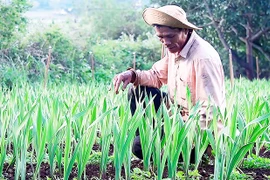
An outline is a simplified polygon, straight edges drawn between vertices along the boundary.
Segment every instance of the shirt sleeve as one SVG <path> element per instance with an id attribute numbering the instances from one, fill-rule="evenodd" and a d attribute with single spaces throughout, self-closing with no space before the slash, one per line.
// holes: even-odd
<path id="1" fill-rule="evenodd" d="M 168 70 L 168 58 L 166 55 L 164 58 L 160 60 L 153 64 L 152 68 L 149 70 L 137 70 L 135 71 L 136 75 L 136 78 L 134 84 L 135 86 L 140 85 L 152 87 L 159 88 L 164 84 L 167 84 Z"/>

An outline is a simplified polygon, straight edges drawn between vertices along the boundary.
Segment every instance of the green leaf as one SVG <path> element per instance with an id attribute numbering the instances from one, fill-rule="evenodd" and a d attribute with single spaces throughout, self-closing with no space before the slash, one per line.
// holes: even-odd
<path id="1" fill-rule="evenodd" d="M 252 148 L 254 143 L 250 143 L 248 144 L 247 144 L 238 150 L 238 151 L 233 157 L 229 164 L 227 172 L 227 178 L 230 178 L 232 172 L 239 163 L 244 157 L 248 151 Z"/>

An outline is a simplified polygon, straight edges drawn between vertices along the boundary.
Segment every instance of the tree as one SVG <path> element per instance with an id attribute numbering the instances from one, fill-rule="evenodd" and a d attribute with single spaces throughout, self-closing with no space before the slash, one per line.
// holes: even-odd
<path id="1" fill-rule="evenodd" d="M 201 25 L 205 30 L 201 32 L 206 36 L 212 36 L 212 43 L 218 43 L 213 36 L 218 35 L 221 46 L 227 50 L 232 49 L 233 60 L 243 68 L 245 69 L 247 77 L 252 80 L 255 76 L 254 64 L 254 55 L 259 56 L 262 64 L 269 65 L 270 57 L 270 38 L 270 5 L 268 1 L 262 0 L 255 0 L 257 1 L 249 0 L 205 0 L 201 1 L 195 0 L 152 0 L 152 3 L 159 3 L 160 5 L 171 4 L 175 4 L 182 7 L 191 15 L 190 19 L 197 24 Z M 269 72 L 269 67 L 265 70 Z M 265 74 L 269 77 L 270 75 Z"/>
<path id="2" fill-rule="evenodd" d="M 149 27 L 145 25 L 141 16 L 141 13 L 134 4 L 128 4 L 124 1 L 114 0 L 105 0 L 101 1 L 99 0 L 95 0 L 89 1 L 81 0 L 76 2 L 75 11 L 81 14 L 84 18 L 85 23 L 91 24 L 91 28 L 90 30 L 93 36 L 98 36 L 104 39 L 116 39 L 120 38 L 124 34 L 133 35 L 137 37 L 143 33 L 146 32 Z"/>
<path id="3" fill-rule="evenodd" d="M 23 13 L 27 11 L 30 7 L 30 6 L 27 2 L 27 0 L 14 0 L 9 3 L 6 3 L 2 1 L 0 1 L 0 49 L 10 48 L 9 47 L 16 39 L 16 33 L 24 31 L 26 26 L 26 18 L 23 17 Z"/>

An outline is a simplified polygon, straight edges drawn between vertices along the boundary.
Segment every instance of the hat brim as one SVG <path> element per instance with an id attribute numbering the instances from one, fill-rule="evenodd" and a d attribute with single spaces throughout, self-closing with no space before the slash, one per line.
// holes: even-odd
<path id="1" fill-rule="evenodd" d="M 159 10 L 154 8 L 148 8 L 146 9 L 145 9 L 142 15 L 145 22 L 150 25 L 154 25 L 154 24 L 166 26 L 176 28 L 194 29 L 197 30 L 202 29 L 194 25 L 186 20 L 185 21 L 181 21 Z"/>

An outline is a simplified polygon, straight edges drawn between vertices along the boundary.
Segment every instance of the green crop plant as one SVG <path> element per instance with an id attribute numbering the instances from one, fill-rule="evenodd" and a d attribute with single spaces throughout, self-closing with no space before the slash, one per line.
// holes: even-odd
<path id="1" fill-rule="evenodd" d="M 109 150 L 111 142 L 112 134 L 112 113 L 110 113 L 101 121 L 100 126 L 100 130 L 101 148 L 102 152 L 101 156 L 100 169 L 100 176 L 102 176 L 106 171 L 107 164 L 109 156 Z M 108 105 L 107 106 L 107 101 L 104 97 L 103 102 L 102 111 L 103 113 L 107 111 Z"/>
<path id="2" fill-rule="evenodd" d="M 71 118 L 66 116 L 65 119 L 66 124 L 65 130 L 66 128 L 65 136 L 65 140 L 64 157 L 64 179 L 67 180 L 71 172 L 71 168 L 73 165 L 73 164 L 75 161 L 74 157 L 76 157 L 76 151 L 72 152 L 72 147 L 73 149 L 72 142 L 74 139 L 73 140 L 71 125 Z M 73 153 L 75 154 L 72 154 Z"/>
<path id="3" fill-rule="evenodd" d="M 30 131 L 29 131 L 31 124 L 31 116 L 33 112 L 36 107 L 36 103 L 32 105 L 32 107 L 28 110 L 26 105 L 25 107 L 22 98 L 16 97 L 18 98 L 15 103 L 19 104 L 19 114 L 12 118 L 15 118 L 12 125 L 12 132 L 13 136 L 12 137 L 13 141 L 12 141 L 14 149 L 14 152 L 13 157 L 15 160 L 16 165 L 15 178 L 16 180 L 22 178 L 20 179 L 25 179 L 26 173 L 26 163 L 27 149 L 29 145 L 29 141 Z"/>
<path id="4" fill-rule="evenodd" d="M 35 179 L 40 178 L 39 176 L 39 172 L 40 166 L 44 158 L 45 154 L 45 147 L 47 138 L 47 131 L 48 129 L 46 127 L 47 122 L 44 118 L 42 114 L 42 107 L 39 100 L 39 105 L 37 115 L 37 119 L 36 117 L 33 121 L 33 127 L 32 132 L 33 130 L 32 136 L 33 134 L 33 139 L 32 144 L 35 150 L 37 164 L 36 165 L 34 176 Z"/>
<path id="5" fill-rule="evenodd" d="M 61 119 L 60 112 L 63 107 L 63 106 L 59 101 L 58 99 L 53 99 L 52 102 L 50 102 L 46 101 L 48 105 L 50 104 L 52 108 L 49 112 L 50 114 L 49 118 L 48 116 L 47 131 L 47 145 L 48 155 L 50 167 L 50 176 L 52 177 L 54 173 L 55 167 L 55 158 L 57 159 L 59 170 L 61 170 L 61 165 L 62 155 L 60 152 L 61 150 L 59 146 L 60 145 L 60 141 L 63 137 L 64 136 L 63 131 L 63 126 L 61 126 L 62 121 Z M 58 156 L 55 154 L 59 154 Z"/>
<path id="6" fill-rule="evenodd" d="M 95 117 L 96 113 L 94 109 L 93 119 L 90 121 L 92 122 L 85 130 L 77 142 L 72 135 L 71 120 L 76 123 L 76 119 L 82 117 L 80 116 L 86 115 L 84 111 L 77 114 L 76 114 L 71 118 L 66 117 L 66 135 L 65 142 L 64 163 L 64 179 L 68 179 L 71 172 L 76 159 L 77 156 L 78 158 L 78 153 L 84 153 L 80 156 L 84 156 L 86 159 L 83 160 L 79 158 L 79 163 L 81 163 L 82 167 L 78 167 L 80 168 L 80 172 L 79 176 L 80 178 L 83 169 L 84 169 L 86 162 L 89 158 L 89 155 L 90 149 L 87 148 L 88 144 L 90 147 L 93 146 L 95 139 L 96 125 L 105 117 L 115 108 L 112 108 L 101 114 L 96 118 Z M 93 139 L 86 139 L 89 138 L 89 134 Z M 91 106 L 86 107 L 91 109 Z M 70 150 L 74 149 L 73 152 Z M 73 139 L 73 143 L 71 142 Z M 86 147 L 85 142 L 87 145 Z"/>
<path id="7" fill-rule="evenodd" d="M 96 137 L 97 125 L 93 125 L 90 129 L 89 128 L 87 133 L 85 133 L 85 129 L 81 132 L 86 134 L 84 136 L 80 137 L 81 141 L 81 147 L 77 154 L 78 172 L 78 178 L 81 179 L 82 179 L 82 174 L 84 171 L 89 158 L 91 154 L 92 148 L 95 142 Z M 84 118 L 82 117 L 84 119 L 82 124 L 81 125 L 82 128 L 86 126 L 88 124 L 92 125 L 97 118 L 97 106 L 94 106 L 96 105 L 91 102 L 93 102 L 93 98 L 92 100 L 87 107 L 87 112 L 91 112 L 89 113 L 87 113 Z M 86 174 L 84 173 L 84 179 L 86 178 Z"/>
<path id="8" fill-rule="evenodd" d="M 2 103 L 2 107 L 0 107 L 0 177 L 2 177 L 3 167 L 4 169 L 4 164 L 6 157 L 6 152 L 8 141 L 9 140 L 5 137 L 7 133 L 8 124 L 7 117 L 9 117 L 9 114 L 7 112 L 7 101 L 9 100 L 5 100 L 4 101 L 3 96 L 0 95 L 0 100 Z"/>
<path id="9" fill-rule="evenodd" d="M 247 112 L 245 114 L 252 118 L 247 120 L 241 113 L 238 102 L 234 100 L 238 98 L 236 98 L 236 94 L 232 94 L 228 102 L 226 112 L 223 116 L 219 113 L 217 109 L 214 112 L 213 126 L 214 136 L 210 129 L 207 131 L 210 142 L 215 154 L 215 172 L 219 172 L 214 174 L 214 179 L 229 179 L 231 176 L 233 171 L 239 164 L 247 154 L 254 146 L 254 144 L 259 137 L 269 128 L 269 125 L 265 123 L 268 119 L 270 117 L 270 113 L 262 114 L 258 113 L 263 105 L 257 102 L 255 102 L 256 105 L 254 111 L 259 117 L 252 116 Z M 221 118 L 223 123 L 225 121 L 225 127 L 218 135 L 217 130 L 217 121 Z M 245 99 L 243 103 L 247 105 L 249 102 Z M 252 110 L 254 109 L 245 108 L 246 112 Z"/>
<path id="10" fill-rule="evenodd" d="M 150 170 L 150 161 L 152 156 L 154 135 L 154 126 L 155 122 L 153 121 L 157 121 L 162 118 L 160 117 L 161 116 L 157 117 L 154 115 L 156 114 L 154 106 L 152 102 L 153 100 L 154 99 L 150 97 L 150 101 L 147 97 L 143 100 L 143 102 L 137 102 L 137 103 L 139 107 L 137 111 L 140 111 L 141 109 L 141 113 L 144 113 L 141 120 L 141 126 L 140 124 L 138 131 L 139 129 L 140 140 L 143 158 L 143 164 L 145 172 Z M 145 104 L 147 104 L 143 109 L 143 106 L 144 102 Z"/>
<path id="11" fill-rule="evenodd" d="M 198 131 L 195 135 L 195 142 L 194 140 L 195 146 L 195 168 L 194 168 L 195 170 L 198 169 L 199 166 L 203 156 L 205 153 L 208 146 L 210 142 L 209 142 L 206 130 L 199 130 L 199 127 L 197 126 Z"/>
<path id="12" fill-rule="evenodd" d="M 129 107 L 123 104 L 118 107 L 118 113 L 115 117 L 113 123 L 113 135 L 114 155 L 115 177 L 115 179 L 120 179 L 121 175 L 121 168 L 123 164 L 124 166 L 126 179 L 130 179 L 131 156 L 131 148 L 135 135 L 135 133 L 141 123 L 141 120 L 143 115 L 143 111 L 136 111 L 134 115 L 131 118 L 131 114 L 125 112 L 129 112 Z"/>
<path id="13" fill-rule="evenodd" d="M 161 113 L 157 113 L 157 115 L 155 118 L 154 130 L 153 135 L 153 156 L 154 164 L 156 168 L 157 174 L 157 179 L 160 180 L 162 179 L 163 174 L 167 157 L 168 157 L 169 149 L 169 148 L 162 149 L 165 147 L 165 139 L 166 138 L 162 138 L 162 124 L 163 126 L 162 118 L 166 119 L 164 116 L 164 114 L 161 115 Z M 171 142 L 166 142 L 167 143 L 169 144 Z M 162 105 L 162 109 L 164 108 Z M 160 112 L 159 110 L 158 112 Z"/>
<path id="14" fill-rule="evenodd" d="M 181 152 L 186 159 L 184 159 L 190 161 L 186 158 L 190 156 L 190 154 L 191 150 L 188 151 L 184 146 L 184 145 L 188 146 L 192 146 L 192 144 L 193 143 L 188 140 L 192 139 L 193 133 L 189 133 L 194 131 L 195 129 L 196 121 L 192 119 L 191 119 L 186 122 L 184 122 L 177 106 L 171 106 L 173 107 L 169 110 L 172 114 L 171 118 L 167 115 L 169 115 L 165 110 L 165 108 L 163 108 L 164 122 L 165 144 L 166 144 L 165 149 L 168 149 L 168 158 L 167 160 L 169 177 L 173 179 L 177 178 L 176 177 L 177 168 L 179 159 Z"/>
<path id="15" fill-rule="evenodd" d="M 86 168 L 93 156 L 93 144 L 100 144 L 101 152 L 96 152 L 100 154 L 99 165 L 102 173 L 106 172 L 108 163 L 112 163 L 117 171 L 114 178 L 133 178 L 131 166 L 132 160 L 131 147 L 137 128 L 140 132 L 144 161 L 144 168 L 149 170 L 152 174 L 147 173 L 146 178 L 163 179 L 166 165 L 168 169 L 168 178 L 175 179 L 179 178 L 178 170 L 183 167 L 178 164 L 179 153 L 183 155 L 185 164 L 181 178 L 191 178 L 189 170 L 198 169 L 205 148 L 210 142 L 215 158 L 215 169 L 213 179 L 227 179 L 234 178 L 235 169 L 243 167 L 251 167 L 254 162 L 264 164 L 264 160 L 250 160 L 250 152 L 256 150 L 257 155 L 262 149 L 269 149 L 269 123 L 270 119 L 269 108 L 269 82 L 264 80 L 250 82 L 243 79 L 235 81 L 235 86 L 227 91 L 227 102 L 226 111 L 221 113 L 219 109 L 213 108 L 212 120 L 209 129 L 200 130 L 198 121 L 199 115 L 198 110 L 201 104 L 195 104 L 190 110 L 190 116 L 188 121 L 183 121 L 178 108 L 171 105 L 168 109 L 167 104 L 162 104 L 156 113 L 151 98 L 147 99 L 143 102 L 139 102 L 137 114 L 131 116 L 125 90 L 116 96 L 113 92 L 108 92 L 105 84 L 100 83 L 78 84 L 53 84 L 49 82 L 45 91 L 42 84 L 29 84 L 24 82 L 14 85 L 11 90 L 1 89 L 0 96 L 0 169 L 2 178 L 7 178 L 6 173 L 15 170 L 14 179 L 27 179 L 30 175 L 28 167 L 33 174 L 31 178 L 38 179 L 41 168 L 48 163 L 50 167 L 50 179 L 58 176 L 62 179 L 69 179 L 76 169 L 78 179 L 85 179 L 89 178 Z M 195 165 L 191 167 L 188 160 L 191 148 L 195 148 Z M 222 121 L 225 127 L 222 131 L 218 132 L 217 127 L 218 120 Z M 125 170 L 126 177 L 121 177 L 121 170 Z M 114 148 L 113 155 L 109 153 L 112 147 Z M 206 111 L 210 112 L 210 105 Z"/>
<path id="16" fill-rule="evenodd" d="M 102 120 L 109 114 L 117 108 L 115 107 L 109 109 L 105 112 L 100 114 L 96 117 L 96 110 L 93 111 L 93 116 L 90 123 L 80 137 L 77 142 L 75 139 L 73 139 L 73 143 L 71 142 L 73 135 L 72 137 L 71 126 L 71 120 L 76 123 L 76 119 L 79 118 L 85 114 L 86 113 L 80 112 L 79 113 L 74 115 L 73 118 L 69 119 L 70 118 L 66 117 L 66 137 L 65 142 L 64 163 L 64 179 L 68 179 L 71 172 L 76 159 L 76 157 L 78 157 L 78 153 L 84 153 L 80 156 L 87 158 L 83 160 L 79 158 L 80 161 L 77 163 L 82 163 L 82 167 L 78 167 L 80 168 L 80 172 L 79 177 L 81 176 L 81 173 L 85 166 L 87 161 L 89 158 L 90 148 L 88 148 L 88 146 L 92 147 L 95 141 L 96 131 L 97 124 L 99 124 L 101 120 Z M 86 107 L 91 109 L 91 106 Z M 87 139 L 89 138 L 94 138 L 92 139 Z M 71 151 L 73 148 L 73 152 Z"/>
<path id="17" fill-rule="evenodd" d="M 141 123 L 139 127 L 138 128 L 140 136 L 140 140 L 143 158 L 143 163 L 144 169 L 145 171 L 149 171 L 151 160 L 152 159 L 154 163 L 154 168 L 156 167 L 158 172 L 157 173 L 157 179 L 161 179 L 165 165 L 165 164 L 167 157 L 167 150 L 165 154 L 164 152 L 163 154 L 163 146 L 164 142 L 162 145 L 163 127 L 162 129 L 163 123 L 162 110 L 163 102 L 161 105 L 157 113 L 156 111 L 153 102 L 154 97 L 149 96 L 151 97 L 146 97 L 142 100 L 143 101 L 137 102 L 137 106 L 136 113 L 138 113 L 142 114 L 141 119 Z"/>
<path id="18" fill-rule="evenodd" d="M 198 168 L 202 159 L 203 155 L 204 155 L 209 144 L 209 141 L 206 129 L 202 129 L 200 125 L 199 116 L 203 116 L 202 115 L 199 109 L 197 109 L 197 114 L 193 115 L 193 119 L 196 120 L 196 132 L 194 137 L 194 141 L 195 159 L 195 165 L 194 170 L 196 171 Z M 197 106 L 201 107 L 206 106 L 204 111 L 205 113 L 205 119 L 207 128 L 209 128 L 209 123 L 210 125 L 213 118 L 212 115 L 213 106 L 210 101 L 210 98 L 206 104 L 206 102 L 199 104 L 197 102 Z M 188 93 L 189 95 L 189 92 Z M 207 104 L 207 107 L 206 105 Z"/>
<path id="19" fill-rule="evenodd" d="M 191 152 L 194 145 L 194 137 L 195 139 L 196 130 L 195 130 L 197 122 L 199 119 L 198 112 L 195 112 L 194 116 L 190 116 L 192 115 L 191 113 L 187 121 L 189 124 L 189 122 L 193 122 L 189 132 L 195 132 L 195 133 L 189 133 L 185 139 L 183 144 L 182 151 L 184 166 L 184 171 L 187 176 L 188 176 L 188 172 L 190 164 Z"/>

